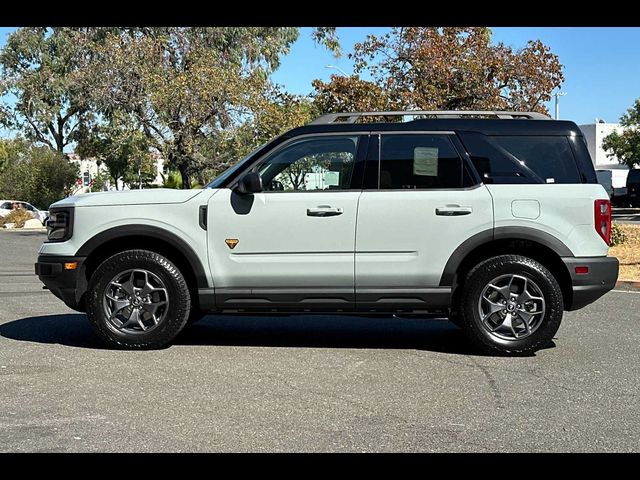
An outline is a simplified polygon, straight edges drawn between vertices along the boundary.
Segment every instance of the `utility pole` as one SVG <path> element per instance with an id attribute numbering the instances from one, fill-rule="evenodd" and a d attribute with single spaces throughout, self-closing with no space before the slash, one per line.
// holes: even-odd
<path id="1" fill-rule="evenodd" d="M 567 95 L 567 92 L 561 92 L 559 91 L 552 95 L 556 96 L 555 97 L 555 119 L 558 120 L 559 118 L 559 101 L 558 97 Z"/>

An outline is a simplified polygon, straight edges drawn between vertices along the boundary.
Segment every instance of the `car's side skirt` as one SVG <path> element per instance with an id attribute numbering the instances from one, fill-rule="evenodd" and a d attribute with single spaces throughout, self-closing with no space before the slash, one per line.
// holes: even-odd
<path id="1" fill-rule="evenodd" d="M 403 288 L 382 287 L 361 289 L 343 288 L 233 288 L 199 289 L 199 304 L 202 311 L 267 313 L 276 312 L 322 313 L 377 312 L 439 312 L 449 308 L 451 297 L 451 287 L 415 288 Z"/>

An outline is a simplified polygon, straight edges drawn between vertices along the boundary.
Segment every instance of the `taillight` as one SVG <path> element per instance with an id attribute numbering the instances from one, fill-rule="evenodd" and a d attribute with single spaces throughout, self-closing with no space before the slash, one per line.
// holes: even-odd
<path id="1" fill-rule="evenodd" d="M 608 246 L 610 244 L 611 230 L 611 205 L 610 200 L 600 199 L 594 201 L 594 225 L 597 232 L 603 239 Z"/>

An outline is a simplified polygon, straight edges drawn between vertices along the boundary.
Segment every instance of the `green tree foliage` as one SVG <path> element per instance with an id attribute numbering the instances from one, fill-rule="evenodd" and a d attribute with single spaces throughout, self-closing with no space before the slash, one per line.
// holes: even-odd
<path id="1" fill-rule="evenodd" d="M 181 189 L 183 184 L 182 179 L 178 171 L 171 170 L 166 173 L 161 175 L 163 182 L 162 187 L 165 188 L 177 189 Z"/>
<path id="2" fill-rule="evenodd" d="M 396 27 L 389 33 L 379 37 L 371 35 L 362 43 L 356 44 L 350 57 L 355 63 L 353 75 L 346 77 L 332 74 L 330 82 L 314 81 L 316 106 L 323 112 L 396 109 L 463 110 L 531 110 L 546 113 L 545 102 L 551 99 L 551 92 L 560 86 L 563 80 L 562 66 L 557 57 L 540 40 L 530 41 L 523 49 L 515 50 L 501 43 L 491 44 L 491 32 L 489 28 L 435 27 Z M 370 75 L 371 81 L 361 79 L 362 72 Z"/>
<path id="3" fill-rule="evenodd" d="M 90 29 L 28 27 L 18 29 L 9 35 L 6 44 L 0 52 L 0 95 L 7 100 L 0 109 L 0 125 L 23 132 L 27 139 L 34 140 L 60 152 L 75 139 L 78 127 L 83 122 L 89 122 L 93 116 L 88 103 L 86 70 L 83 66 L 91 56 L 91 52 L 96 39 Z"/>
<path id="4" fill-rule="evenodd" d="M 121 112 L 115 112 L 107 123 L 96 125 L 90 130 L 83 132 L 76 149 L 77 153 L 84 158 L 94 158 L 104 163 L 116 187 L 120 179 L 133 188 L 150 183 L 156 176 L 156 169 L 155 162 L 150 155 L 148 138 L 138 128 L 131 116 Z"/>
<path id="5" fill-rule="evenodd" d="M 32 145 L 28 142 L 21 140 L 14 140 L 11 153 L 6 160 L 5 166 L 0 173 L 0 198 L 14 199 L 28 202 L 41 209 L 47 209 L 49 205 L 67 196 L 79 175 L 78 168 L 63 157 L 60 153 L 53 151 L 47 147 Z"/>
<path id="6" fill-rule="evenodd" d="M 616 157 L 620 163 L 625 165 L 632 169 L 640 166 L 640 98 L 634 102 L 632 107 L 620 118 L 620 122 L 624 129 L 621 133 L 614 132 L 603 139 L 602 148 L 606 151 L 609 157 Z"/>
<path id="7" fill-rule="evenodd" d="M 29 143 L 23 139 L 19 138 L 14 139 L 0 139 L 0 173 L 16 158 L 21 155 L 24 150 L 28 147 Z"/>
<path id="8" fill-rule="evenodd" d="M 288 130 L 306 124 L 319 114 L 312 102 L 307 98 L 283 92 L 278 86 L 272 86 L 262 95 L 255 98 L 251 105 L 251 114 L 241 123 L 222 132 L 217 139 L 217 143 L 211 145 L 212 152 L 209 153 L 215 160 L 216 165 L 223 169 L 227 167 L 256 148 Z"/>
<path id="9" fill-rule="evenodd" d="M 298 29 L 257 27 L 245 28 L 182 28 L 165 28 L 126 29 L 108 34 L 104 42 L 96 49 L 98 61 L 93 63 L 94 77 L 98 79 L 92 98 L 103 112 L 126 111 L 135 116 L 152 147 L 158 149 L 168 161 L 170 167 L 180 171 L 185 188 L 190 188 L 192 177 L 210 161 L 202 155 L 208 142 L 239 123 L 250 114 L 250 106 L 269 88 L 268 75 L 278 64 L 281 55 L 285 54 L 298 35 Z"/>
<path id="10" fill-rule="evenodd" d="M 221 168 L 203 153 L 212 151 L 227 131 L 234 131 L 252 115 L 252 107 L 272 89 L 268 77 L 299 35 L 299 29 L 284 27 L 251 27 L 179 28 L 175 27 L 77 28 L 20 28 L 10 35 L 0 54 L 0 95 L 5 101 L 0 107 L 0 123 L 6 127 L 20 130 L 27 137 L 60 152 L 78 140 L 87 145 L 94 141 L 96 133 L 96 124 L 109 123 L 117 112 L 133 115 L 150 146 L 158 150 L 168 160 L 171 167 L 180 171 L 187 189 L 192 183 L 192 177 L 207 169 L 215 172 Z M 334 27 L 321 27 L 313 31 L 313 39 L 339 55 L 339 45 Z M 113 163 L 117 175 L 126 175 Z"/>

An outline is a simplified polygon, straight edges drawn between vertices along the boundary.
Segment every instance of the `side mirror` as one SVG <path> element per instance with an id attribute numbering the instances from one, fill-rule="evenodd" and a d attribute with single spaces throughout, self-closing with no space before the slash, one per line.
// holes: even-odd
<path id="1" fill-rule="evenodd" d="M 249 172 L 240 178 L 237 185 L 236 190 L 239 194 L 245 194 L 258 193 L 263 191 L 262 180 L 258 173 L 254 172 Z"/>

